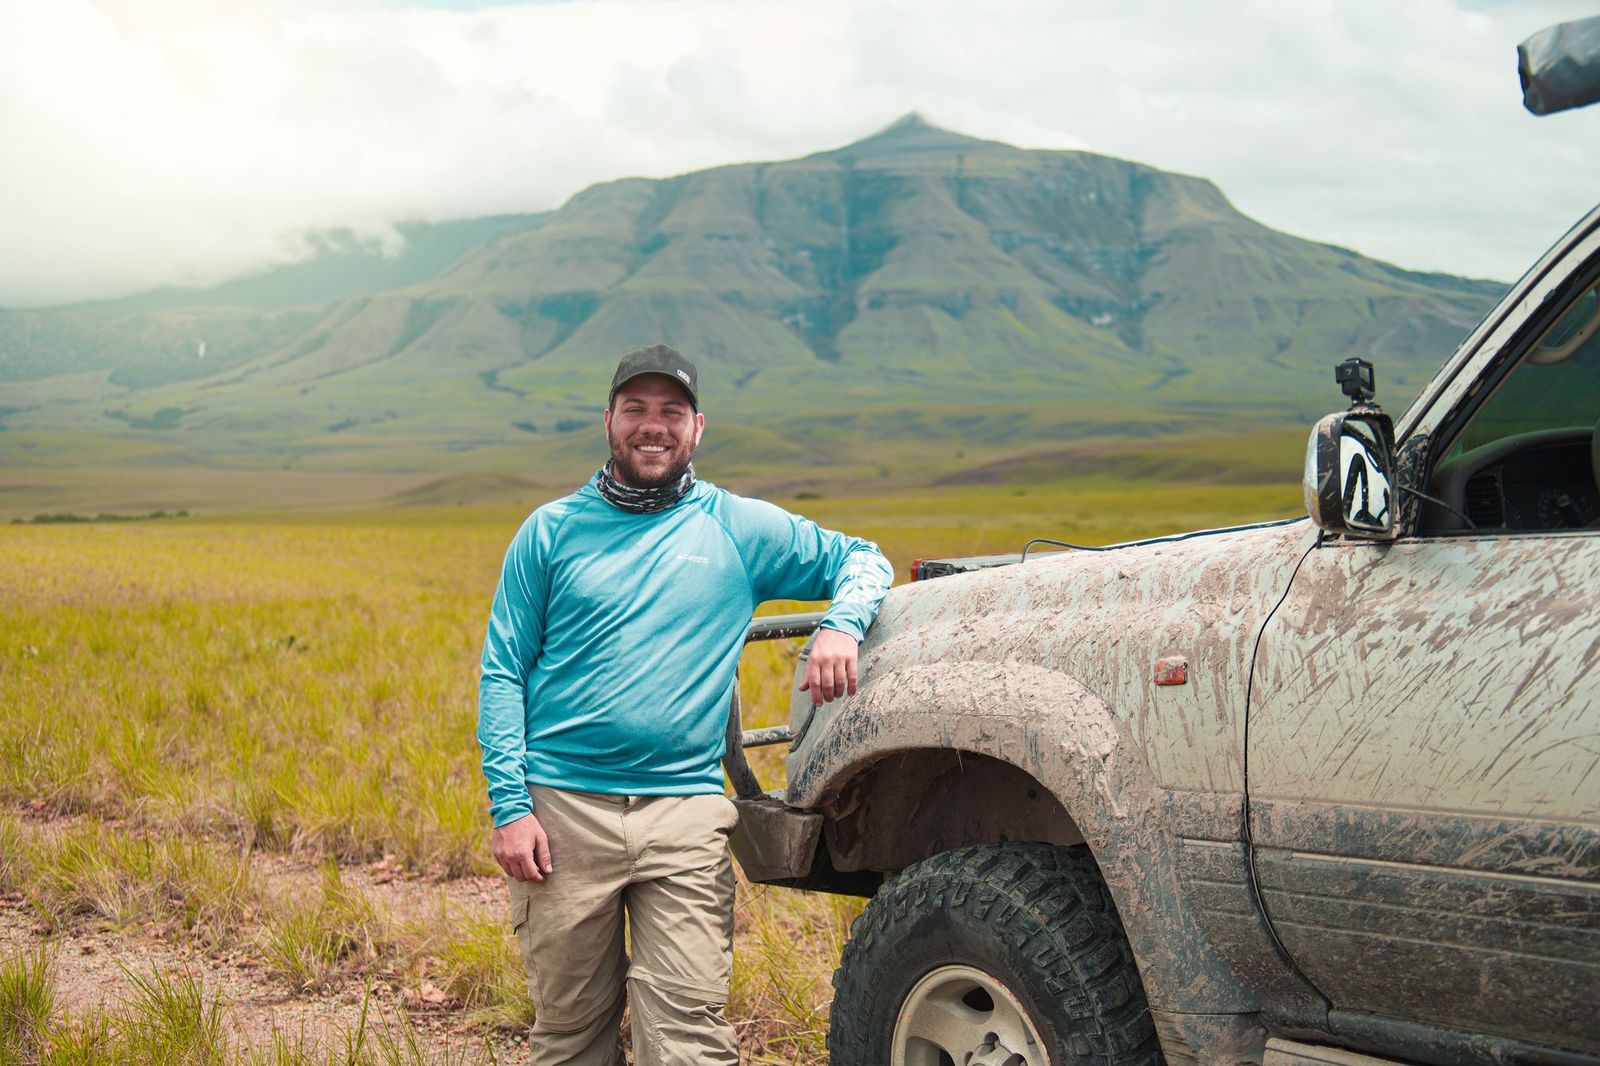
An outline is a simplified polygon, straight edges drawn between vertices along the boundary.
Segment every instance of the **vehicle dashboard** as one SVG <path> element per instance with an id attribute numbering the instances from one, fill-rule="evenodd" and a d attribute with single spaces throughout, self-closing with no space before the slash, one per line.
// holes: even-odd
<path id="1" fill-rule="evenodd" d="M 1600 522 L 1600 494 L 1593 457 L 1593 431 L 1587 428 L 1570 428 L 1514 435 L 1453 457 L 1440 464 L 1433 479 L 1435 493 L 1479 530 L 1535 531 L 1588 528 Z M 1436 506 L 1428 508 L 1424 527 L 1432 532 L 1468 528 L 1459 516 Z"/>

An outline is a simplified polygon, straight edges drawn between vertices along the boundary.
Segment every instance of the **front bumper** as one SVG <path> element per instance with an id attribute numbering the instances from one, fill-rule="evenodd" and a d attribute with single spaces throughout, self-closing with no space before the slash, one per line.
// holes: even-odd
<path id="1" fill-rule="evenodd" d="M 739 821 L 732 835 L 731 845 L 735 857 L 748 879 L 756 883 L 785 883 L 805 878 L 811 871 L 818 852 L 823 822 L 821 814 L 787 806 L 782 800 L 782 793 L 769 793 L 750 798 L 735 797 L 733 801 L 739 813 Z"/>
<path id="2" fill-rule="evenodd" d="M 732 850 L 748 880 L 755 883 L 869 898 L 881 887 L 885 876 L 877 870 L 839 871 L 834 868 L 829 851 L 823 842 L 824 818 L 820 813 L 787 806 L 780 791 L 747 798 L 733 798 L 740 817 L 732 838 Z"/>

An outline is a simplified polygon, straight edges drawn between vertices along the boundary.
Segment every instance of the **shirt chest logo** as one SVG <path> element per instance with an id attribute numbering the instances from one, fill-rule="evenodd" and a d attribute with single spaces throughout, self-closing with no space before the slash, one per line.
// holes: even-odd
<path id="1" fill-rule="evenodd" d="M 709 565 L 710 561 L 707 556 L 682 553 L 676 555 L 676 561 L 692 563 L 702 565 Z"/>

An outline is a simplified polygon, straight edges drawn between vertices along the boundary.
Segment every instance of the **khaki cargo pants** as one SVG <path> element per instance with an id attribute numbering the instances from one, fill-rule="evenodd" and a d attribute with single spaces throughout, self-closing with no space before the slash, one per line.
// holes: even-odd
<path id="1" fill-rule="evenodd" d="M 569 792 L 531 785 L 534 812 L 548 836 L 553 872 L 542 882 L 508 880 L 512 917 L 527 970 L 536 1016 L 530 1040 L 532 1066 L 621 1066 L 620 1026 L 625 1001 L 631 1004 L 631 1029 L 635 1066 L 738 1066 L 737 1040 L 724 1012 L 731 975 L 734 881 L 727 840 L 738 818 L 732 803 L 722 795 L 631 797 Z M 624 912 L 633 950 L 631 966 L 625 947 Z"/>

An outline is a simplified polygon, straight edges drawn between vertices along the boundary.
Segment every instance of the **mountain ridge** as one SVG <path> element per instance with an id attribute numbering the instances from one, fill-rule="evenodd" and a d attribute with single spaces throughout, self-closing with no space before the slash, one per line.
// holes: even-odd
<path id="1" fill-rule="evenodd" d="M 1275 421 L 1303 420 L 1328 405 L 1327 365 L 1354 353 L 1378 360 L 1386 399 L 1414 392 L 1504 287 L 1494 283 L 1412 271 L 1278 232 L 1238 212 L 1212 181 L 1080 151 L 1022 149 L 941 129 L 912 114 L 855 143 L 787 161 L 733 164 L 661 179 L 625 178 L 588 187 L 546 214 L 441 224 L 395 285 L 356 283 L 381 274 L 369 261 L 324 303 L 273 301 L 239 280 L 187 301 L 170 293 L 110 304 L 0 313 L 1 446 L 38 434 L 82 433 L 220 464 L 441 468 L 520 455 L 564 463 L 581 453 L 572 431 L 589 424 L 617 356 L 646 342 L 672 342 L 701 364 L 707 406 L 755 431 L 840 456 L 905 420 L 938 440 L 961 440 L 961 428 L 930 412 L 955 402 L 1012 416 L 980 422 L 991 444 L 1063 441 L 1129 426 L 1232 426 L 1249 413 Z M 311 263 L 276 292 L 302 292 L 339 267 Z"/>

